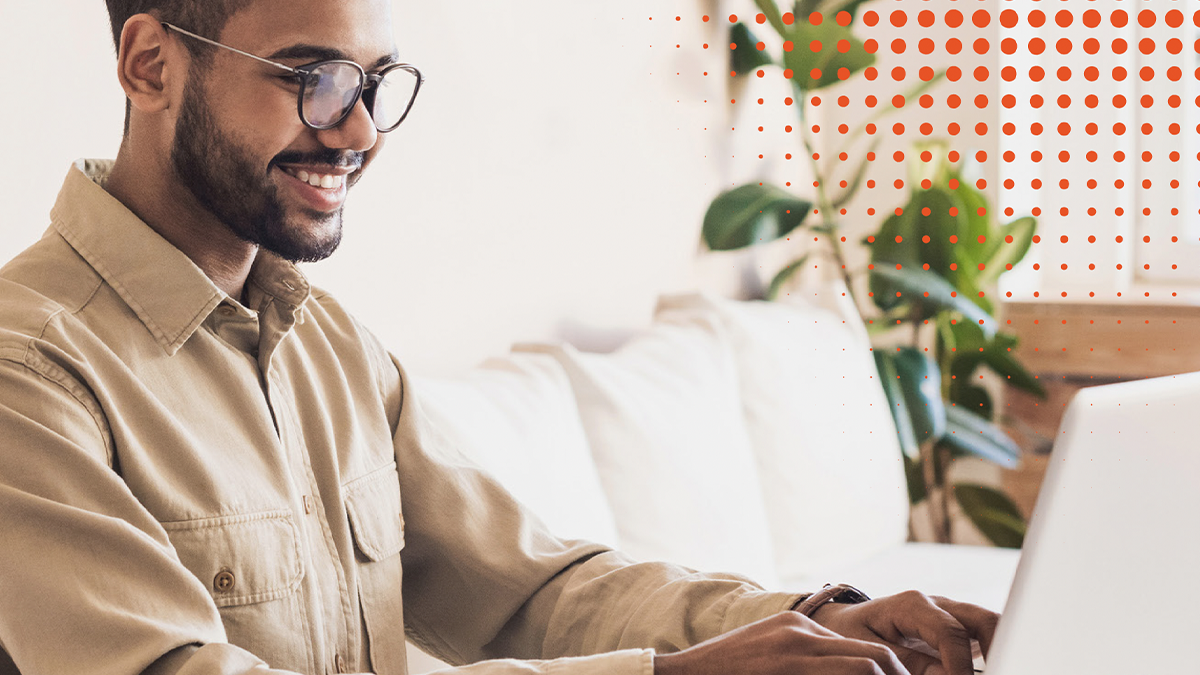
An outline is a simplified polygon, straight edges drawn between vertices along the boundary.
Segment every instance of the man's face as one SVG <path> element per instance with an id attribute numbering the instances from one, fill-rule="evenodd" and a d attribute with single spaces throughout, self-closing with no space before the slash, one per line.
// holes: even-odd
<path id="1" fill-rule="evenodd" d="M 293 261 L 316 261 L 333 253 L 341 239 L 343 203 L 349 186 L 355 184 L 365 166 L 380 149 L 381 140 L 360 101 L 347 119 L 333 129 L 318 131 L 305 127 L 296 111 L 297 84 L 282 70 L 217 48 L 206 69 L 193 64 L 180 108 L 171 151 L 171 164 L 179 180 L 201 204 L 239 237 Z M 394 53 L 388 0 L 258 0 L 230 18 L 218 39 L 225 44 L 294 67 L 330 58 L 350 59 L 368 68 Z"/>

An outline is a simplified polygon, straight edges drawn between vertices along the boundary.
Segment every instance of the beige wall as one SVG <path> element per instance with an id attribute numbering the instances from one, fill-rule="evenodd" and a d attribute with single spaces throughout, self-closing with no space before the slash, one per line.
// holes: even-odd
<path id="1" fill-rule="evenodd" d="M 768 273 L 792 254 L 796 241 L 755 256 L 723 255 L 697 259 L 700 222 L 708 202 L 721 188 L 761 176 L 790 182 L 801 195 L 812 183 L 795 135 L 781 131 L 796 118 L 781 102 L 791 91 L 776 71 L 733 92 L 726 91 L 728 14 L 754 16 L 751 0 L 607 0 L 601 3 L 495 0 L 451 3 L 402 0 L 396 7 L 396 36 L 403 57 L 422 66 L 430 80 L 408 122 L 390 138 L 388 149 L 355 190 L 347 208 L 344 247 L 330 260 L 307 269 L 316 282 L 338 293 L 412 368 L 428 372 L 461 369 L 518 341 L 590 334 L 592 342 L 636 327 L 646 322 L 658 293 L 700 286 L 734 292 L 743 267 Z M 116 84 L 105 11 L 100 0 L 0 0 L 0 57 L 7 63 L 36 63 L 41 70 L 15 88 L 10 77 L 0 111 L 0 195 L 6 203 L 0 259 L 5 261 L 41 234 L 61 178 L 74 158 L 114 156 L 119 139 L 124 101 Z M 889 186 L 904 167 L 879 161 L 872 171 L 881 186 L 853 205 L 847 223 L 854 241 L 881 221 L 864 215 L 868 201 L 882 210 L 894 207 L 904 196 Z M 884 94 L 882 80 L 848 86 L 859 114 L 865 92 Z M 944 130 L 948 111 L 940 106 L 922 113 Z M 919 29 L 944 42 L 946 28 Z M 878 2 L 868 5 L 887 13 L 898 3 Z M 915 37 L 906 58 L 914 61 Z"/>

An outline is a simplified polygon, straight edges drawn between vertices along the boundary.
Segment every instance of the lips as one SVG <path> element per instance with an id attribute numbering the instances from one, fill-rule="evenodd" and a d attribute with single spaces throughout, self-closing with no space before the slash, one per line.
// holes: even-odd
<path id="1" fill-rule="evenodd" d="M 286 176 L 285 183 L 298 198 L 310 208 L 322 212 L 331 212 L 341 207 L 345 197 L 349 176 L 356 167 L 340 167 L 328 165 L 277 165 L 276 167 Z"/>

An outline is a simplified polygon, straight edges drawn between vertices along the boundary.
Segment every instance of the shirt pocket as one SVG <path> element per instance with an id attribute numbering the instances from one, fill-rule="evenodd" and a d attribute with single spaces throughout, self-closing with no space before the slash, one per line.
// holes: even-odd
<path id="1" fill-rule="evenodd" d="M 346 508 L 358 557 L 359 598 L 367 631 L 369 653 L 373 671 L 379 675 L 401 675 L 406 672 L 406 662 L 402 594 L 403 577 L 400 553 L 405 544 L 397 463 L 393 462 L 347 484 L 344 489 Z"/>
<path id="2" fill-rule="evenodd" d="M 209 591 L 219 611 L 230 643 L 248 650 L 276 667 L 306 671 L 310 662 L 306 616 L 299 589 L 304 576 L 299 535 L 292 513 L 286 509 L 162 523 L 182 563 Z"/>

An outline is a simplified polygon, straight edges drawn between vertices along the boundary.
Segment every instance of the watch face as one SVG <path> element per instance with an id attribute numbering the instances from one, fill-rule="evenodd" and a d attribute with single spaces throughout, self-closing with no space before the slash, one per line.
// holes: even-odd
<path id="1" fill-rule="evenodd" d="M 866 594 L 854 587 L 842 584 L 837 594 L 831 598 L 831 602 L 842 604 L 855 604 L 865 602 L 871 599 Z"/>

